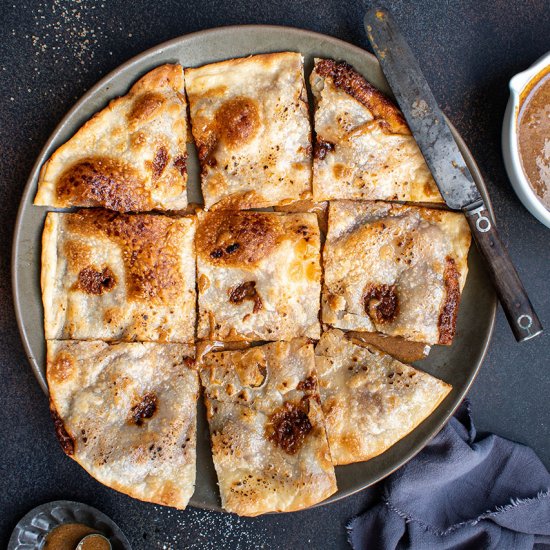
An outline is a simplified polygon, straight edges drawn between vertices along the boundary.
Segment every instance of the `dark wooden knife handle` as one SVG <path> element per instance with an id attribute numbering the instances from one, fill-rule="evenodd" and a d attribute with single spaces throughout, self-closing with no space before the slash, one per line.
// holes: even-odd
<path id="1" fill-rule="evenodd" d="M 480 201 L 476 205 L 463 209 L 478 247 L 484 257 L 502 306 L 516 339 L 519 342 L 527 340 L 536 336 L 542 332 L 543 328 L 537 315 L 534 310 L 516 270 L 513 265 L 507 250 L 501 240 L 494 223 L 484 204 Z"/>

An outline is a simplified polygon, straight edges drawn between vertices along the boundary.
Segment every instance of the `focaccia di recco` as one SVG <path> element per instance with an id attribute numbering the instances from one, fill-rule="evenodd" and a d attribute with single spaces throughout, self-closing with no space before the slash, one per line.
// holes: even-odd
<path id="1" fill-rule="evenodd" d="M 336 491 L 336 480 L 329 449 L 316 381 L 313 345 L 305 339 L 297 339 L 290 342 L 276 342 L 242 351 L 213 352 L 205 355 L 199 363 L 201 380 L 204 387 L 214 462 L 218 478 L 223 508 L 241 515 L 252 516 L 269 512 L 298 510 L 320 502 Z"/>
<path id="2" fill-rule="evenodd" d="M 399 109 L 383 94 L 368 82 L 348 64 L 327 59 L 316 59 L 310 81 L 315 100 L 315 122 L 316 142 L 314 146 L 313 199 L 317 201 L 343 199 L 393 200 L 423 202 L 444 202 L 420 151 Z"/>
<path id="3" fill-rule="evenodd" d="M 186 88 L 190 106 L 191 124 L 202 172 L 201 177 L 205 208 L 249 208 L 273 206 L 311 197 L 311 135 L 303 68 L 303 58 L 299 53 L 279 52 L 225 61 L 185 70 Z"/>
<path id="4" fill-rule="evenodd" d="M 144 214 L 123 214 L 100 209 L 86 209 L 73 213 L 48 213 L 43 234 L 42 261 L 42 287 L 46 338 L 121 341 L 195 342 L 195 262 L 194 239 L 196 221 L 194 217 L 171 218 L 167 216 Z"/>
<path id="5" fill-rule="evenodd" d="M 183 70 L 180 65 L 164 65 L 154 69 L 137 81 L 126 95 L 113 100 L 79 129 L 65 144 L 58 148 L 41 169 L 35 201 L 36 205 L 60 207 L 82 206 L 89 207 L 102 207 L 118 211 L 183 210 L 187 205 L 186 183 L 187 179 L 187 117 Z"/>
<path id="6" fill-rule="evenodd" d="M 57 436 L 65 452 L 101 483 L 141 500 L 184 509 L 194 491 L 196 464 L 196 404 L 199 388 L 198 377 L 194 364 L 194 346 L 178 344 L 136 343 L 110 344 L 98 341 L 61 341 L 49 340 L 47 347 L 47 377 L 50 394 L 50 406 Z"/>
<path id="7" fill-rule="evenodd" d="M 322 300 L 322 321 L 334 327 L 354 331 L 379 332 L 429 344 L 451 344 L 456 330 L 456 321 L 461 294 L 467 275 L 467 259 L 471 238 L 467 222 L 462 214 L 442 210 L 380 202 L 360 201 L 333 201 L 329 207 L 329 229 L 323 251 L 324 281 Z"/>
<path id="8" fill-rule="evenodd" d="M 408 364 L 426 357 L 432 344 L 450 345 L 456 332 L 458 309 L 468 270 L 469 228 L 463 215 L 441 208 L 442 197 L 399 109 L 346 62 L 316 58 L 311 80 L 316 138 L 313 148 L 302 54 L 277 51 L 190 68 L 170 63 L 151 70 L 89 120 L 42 165 L 34 204 L 73 210 L 47 213 L 42 237 L 41 278 L 47 358 L 46 376 L 56 434 L 65 452 L 101 483 L 141 500 L 184 509 L 195 486 L 197 401 L 201 382 L 223 508 L 243 516 L 305 509 L 337 492 L 335 466 L 368 460 L 388 450 L 420 425 L 448 395 L 452 386 Z M 205 207 L 187 199 L 187 139 L 194 138 Z"/>

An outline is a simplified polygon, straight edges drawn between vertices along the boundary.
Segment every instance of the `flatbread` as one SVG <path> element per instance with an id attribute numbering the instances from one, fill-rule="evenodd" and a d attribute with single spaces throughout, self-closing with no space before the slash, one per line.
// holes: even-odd
<path id="1" fill-rule="evenodd" d="M 368 460 L 382 453 L 412 431 L 433 412 L 451 390 L 451 385 L 394 359 L 371 345 L 358 345 L 348 340 L 342 331 L 334 329 L 324 333 L 315 349 L 319 388 L 332 458 L 335 466 Z"/>
<path id="2" fill-rule="evenodd" d="M 133 343 L 109 344 L 97 341 L 48 341 L 47 377 L 50 394 L 50 404 L 57 436 L 65 452 L 100 482 L 114 489 L 141 500 L 184 509 L 194 491 L 196 452 L 196 403 L 199 387 L 193 359 L 194 350 L 192 346 L 175 344 Z"/>
<path id="3" fill-rule="evenodd" d="M 35 204 L 59 207 L 82 206 L 99 206 L 118 211 L 180 210 L 187 206 L 186 184 L 187 180 L 187 118 L 183 71 L 181 65 L 163 65 L 149 72 L 134 84 L 127 95 L 113 100 L 79 129 L 77 133 L 56 151 L 41 169 Z"/>
<path id="4" fill-rule="evenodd" d="M 337 328 L 371 332 L 375 331 L 429 344 L 451 344 L 456 330 L 456 320 L 461 294 L 467 275 L 467 258 L 471 238 L 467 222 L 462 214 L 441 210 L 379 202 L 335 201 L 329 205 L 329 230 L 323 251 L 324 273 L 324 285 L 322 299 L 322 321 Z"/>
<path id="5" fill-rule="evenodd" d="M 185 69 L 186 87 L 189 100 L 192 129 L 202 170 L 202 189 L 206 208 L 242 208 L 265 207 L 310 197 L 311 193 L 311 135 L 303 70 L 303 57 L 298 53 L 280 52 L 224 61 L 192 69 Z"/>
<path id="6" fill-rule="evenodd" d="M 315 201 L 338 199 L 374 199 L 425 202 L 444 202 L 420 151 L 399 109 L 385 96 L 370 84 L 348 64 L 327 59 L 317 59 L 310 80 L 315 100 L 315 130 L 317 135 L 314 152 L 313 197 Z"/>
<path id="7" fill-rule="evenodd" d="M 196 221 L 190 217 L 177 219 L 165 216 L 141 214 L 120 214 L 97 208 L 73 213 L 48 213 L 44 227 L 42 257 L 42 285 L 46 339 L 85 339 L 193 342 L 195 334 L 195 264 L 194 237 Z"/>
<path id="8" fill-rule="evenodd" d="M 211 434 L 214 463 L 218 477 L 223 508 L 240 515 L 253 516 L 267 512 L 299 510 L 320 502 L 336 491 L 336 481 L 328 445 L 316 382 L 313 346 L 302 339 L 289 342 L 277 342 L 245 350 L 205 354 L 200 366 L 201 381 L 205 389 L 205 398 Z"/>
<path id="9" fill-rule="evenodd" d="M 301 336 L 319 338 L 320 324 L 318 318 L 321 279 L 319 231 L 315 213 L 284 214 L 267 212 L 231 211 L 200 212 L 196 238 L 199 306 L 198 338 L 226 341 L 251 340 L 286 340 Z"/>

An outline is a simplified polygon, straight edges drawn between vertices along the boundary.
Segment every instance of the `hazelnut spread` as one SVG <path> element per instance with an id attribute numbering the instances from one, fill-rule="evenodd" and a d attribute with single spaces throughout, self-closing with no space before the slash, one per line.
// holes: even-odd
<path id="1" fill-rule="evenodd" d="M 531 187 L 545 207 L 550 211 L 550 72 L 546 72 L 523 96 L 518 118 L 518 141 L 522 167 L 526 177 Z"/>

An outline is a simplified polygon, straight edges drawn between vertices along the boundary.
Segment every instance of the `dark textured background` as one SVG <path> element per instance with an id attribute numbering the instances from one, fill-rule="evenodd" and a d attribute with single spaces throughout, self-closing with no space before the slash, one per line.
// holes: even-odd
<path id="1" fill-rule="evenodd" d="M 187 33 L 216 26 L 249 23 L 266 23 L 296 26 L 332 35 L 366 48 L 361 19 L 370 2 L 354 0 L 315 2 L 299 0 L 184 2 L 158 0 L 18 2 L 0 3 L 0 247 L 0 396 L 3 414 L 0 431 L 0 547 L 4 547 L 17 520 L 33 506 L 55 499 L 74 499 L 96 506 L 116 520 L 136 549 L 175 548 L 346 548 L 344 527 L 347 519 L 363 510 L 374 495 L 368 490 L 333 505 L 294 514 L 248 519 L 193 509 L 181 512 L 141 503 L 101 486 L 61 452 L 52 428 L 47 403 L 25 359 L 14 318 L 10 284 L 10 248 L 17 207 L 32 164 L 50 133 L 73 103 L 101 77 L 131 57 L 156 44 Z M 516 346 L 501 311 L 487 358 L 470 394 L 478 427 L 531 445 L 550 467 L 550 231 L 533 219 L 518 201 L 506 178 L 500 152 L 500 127 L 508 95 L 507 81 L 550 49 L 550 19 L 547 1 L 436 1 L 388 2 L 421 64 L 440 104 L 470 146 L 489 187 L 500 229 L 548 332 L 534 341 Z"/>

